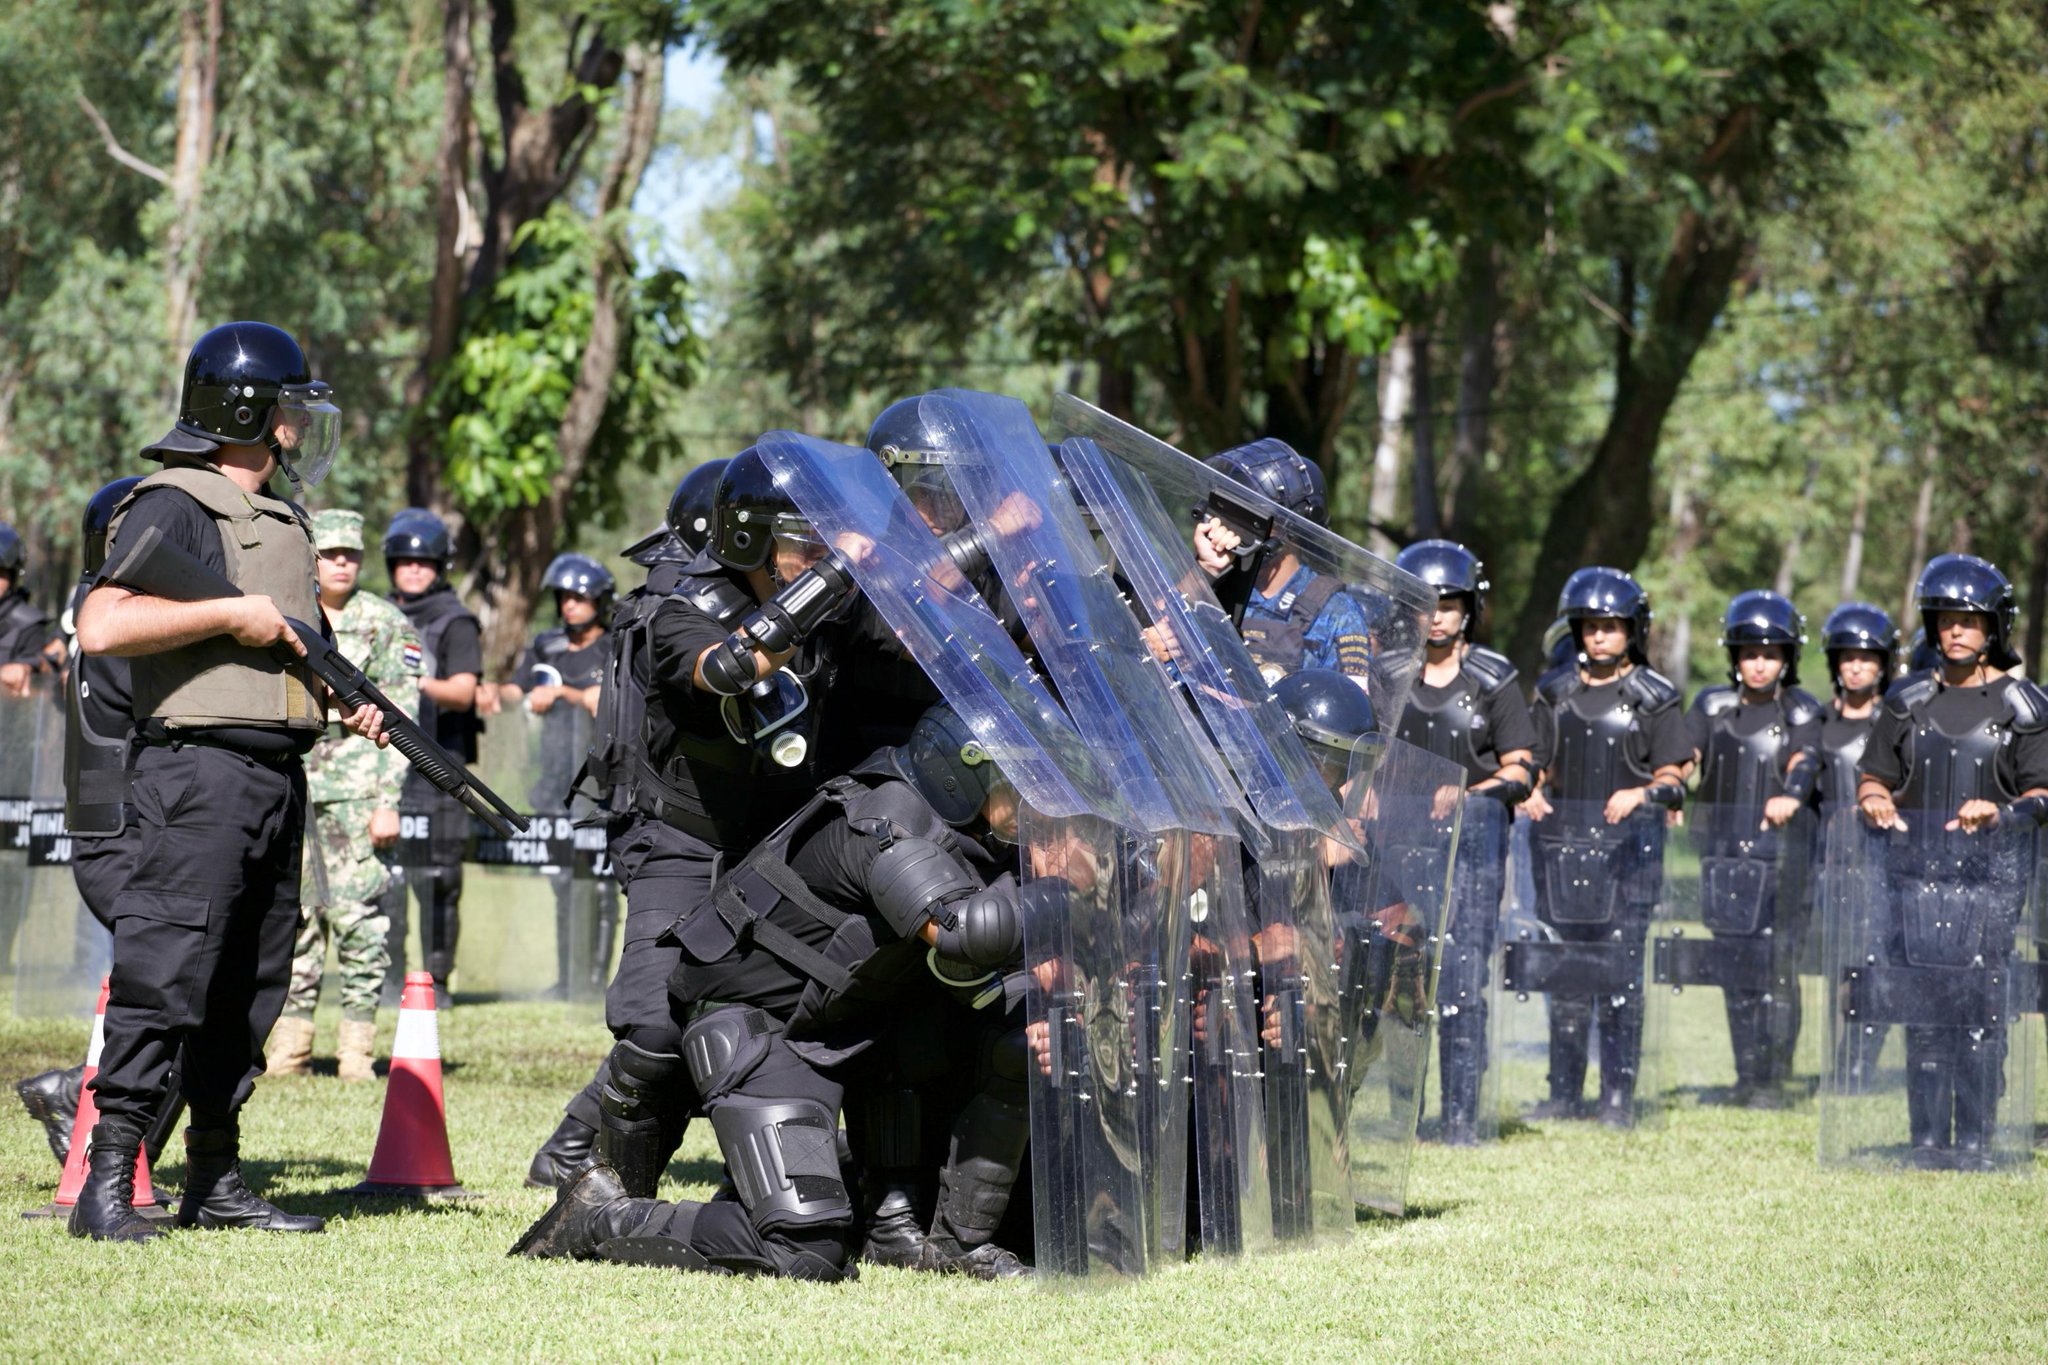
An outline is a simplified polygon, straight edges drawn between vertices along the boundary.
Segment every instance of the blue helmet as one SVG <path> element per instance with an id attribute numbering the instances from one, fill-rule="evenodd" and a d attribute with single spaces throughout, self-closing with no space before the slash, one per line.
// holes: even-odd
<path id="1" fill-rule="evenodd" d="M 1333 792 L 1338 791 L 1352 778 L 1369 775 L 1385 745 L 1373 703 L 1354 678 L 1332 669 L 1308 668 L 1284 676 L 1273 685 L 1273 695 L 1286 713 Z M 1363 799 L 1365 783 L 1359 783 L 1349 799 L 1354 802 Z"/>
<path id="2" fill-rule="evenodd" d="M 1559 597 L 1558 614 L 1570 623 L 1574 640 L 1581 639 L 1579 623 L 1592 618 L 1618 618 L 1630 623 L 1628 657 L 1637 664 L 1648 664 L 1647 639 L 1653 616 L 1646 590 L 1626 571 L 1611 567 L 1597 566 L 1579 569 L 1570 576 Z"/>
<path id="3" fill-rule="evenodd" d="M 1485 594 L 1490 585 L 1486 579 L 1483 565 L 1469 549 L 1456 542 L 1443 539 L 1430 539 L 1414 543 L 1402 550 L 1396 560 L 1397 566 L 1436 588 L 1439 597 L 1459 595 L 1467 599 L 1467 617 L 1464 630 L 1468 636 L 1483 610 Z"/>
<path id="4" fill-rule="evenodd" d="M 1731 680 L 1738 680 L 1735 664 L 1739 651 L 1746 646 L 1775 646 L 1783 649 L 1785 664 L 1780 681 L 1786 686 L 1797 685 L 1799 654 L 1807 639 L 1805 618 L 1788 599 L 1771 590 L 1750 590 L 1736 594 L 1725 611 L 1720 643 L 1729 652 Z"/>
<path id="5" fill-rule="evenodd" d="M 25 549 L 21 536 L 12 526 L 0 522 L 0 573 L 18 579 L 26 561 Z"/>
<path id="6" fill-rule="evenodd" d="M 143 481 L 143 476 L 128 476 L 110 482 L 97 491 L 87 503 L 82 520 L 83 568 L 89 572 L 95 572 L 103 566 L 106 556 L 108 535 L 114 512 L 133 489 Z"/>
<path id="7" fill-rule="evenodd" d="M 1860 649 L 1878 652 L 1884 656 L 1884 674 L 1889 674 L 1900 640 L 1899 630 L 1885 610 L 1870 603 L 1857 601 L 1841 604 L 1830 613 L 1823 624 L 1823 645 L 1833 686 L 1840 692 L 1839 657 L 1843 651 Z"/>
<path id="8" fill-rule="evenodd" d="M 1935 614 L 1945 611 L 1972 612 L 1988 616 L 1990 623 L 1985 660 L 1995 667 L 2011 668 L 2021 661 L 2010 645 L 2016 616 L 2016 601 L 2011 583 L 1995 565 L 1974 555 L 1944 554 L 1931 559 L 1916 583 L 1915 598 L 1928 639 L 1939 653 Z"/>
<path id="9" fill-rule="evenodd" d="M 438 516 L 423 508 L 412 507 L 403 509 L 392 517 L 382 542 L 382 553 L 388 564 L 398 560 L 432 560 L 444 574 L 453 555 L 452 539 L 446 525 Z"/>
<path id="10" fill-rule="evenodd" d="M 1323 476 L 1319 466 L 1279 439 L 1266 438 L 1210 455 L 1204 462 L 1209 467 L 1265 496 L 1275 503 L 1320 526 L 1328 526 L 1328 506 Z"/>
<path id="11" fill-rule="evenodd" d="M 609 613 L 615 588 L 615 580 L 610 571 L 594 559 L 581 553 L 567 552 L 554 557 L 544 572 L 542 587 L 557 593 L 569 592 L 590 598 L 597 603 L 601 620 Z"/>

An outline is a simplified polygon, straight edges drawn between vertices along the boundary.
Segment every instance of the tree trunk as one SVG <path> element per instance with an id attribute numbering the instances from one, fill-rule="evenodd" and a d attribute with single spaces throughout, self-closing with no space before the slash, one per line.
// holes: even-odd
<path id="1" fill-rule="evenodd" d="M 443 51 L 444 101 L 436 161 L 440 176 L 437 199 L 436 257 L 430 304 L 426 348 L 408 381 L 404 395 L 408 411 L 420 414 L 442 367 L 453 352 L 460 325 L 464 281 L 475 244 L 468 193 L 475 71 L 470 0 L 444 0 Z M 407 441 L 407 498 L 415 506 L 431 506 L 440 500 L 439 434 L 422 421 L 415 421 Z"/>
<path id="2" fill-rule="evenodd" d="M 186 0 L 179 11 L 180 55 L 176 102 L 177 118 L 175 156 L 169 180 L 171 215 L 163 249 L 166 289 L 166 341 L 175 385 L 196 332 L 198 285 L 205 254 L 201 217 L 203 184 L 214 141 L 219 49 L 222 30 L 222 0 Z"/>
<path id="3" fill-rule="evenodd" d="M 1665 611 L 1659 613 L 1667 625 L 1656 656 L 1660 670 L 1684 689 L 1689 683 L 1692 618 L 1692 603 L 1687 568 L 1704 534 L 1693 489 L 1696 482 L 1695 471 L 1689 466 L 1680 469 L 1673 478 L 1666 516 L 1671 529 L 1667 565 L 1677 586 Z"/>
<path id="4" fill-rule="evenodd" d="M 1790 598 L 1793 593 L 1807 522 L 1802 519 L 1795 522 L 1782 551 L 1780 563 L 1774 583 L 1774 589 L 1779 595 Z M 1803 507 L 1811 507 L 1820 472 L 1820 461 L 1816 458 L 1808 458 L 1799 500 Z"/>
<path id="5" fill-rule="evenodd" d="M 1495 333 L 1499 324 L 1498 257 L 1491 244 L 1468 249 L 1465 271 L 1467 290 L 1461 326 L 1457 406 L 1451 450 L 1443 475 L 1447 491 L 1442 515 L 1450 537 L 1462 542 L 1468 540 L 1479 510 L 1478 499 L 1467 492 L 1484 465 L 1490 436 L 1489 414 L 1497 373 Z"/>
<path id="6" fill-rule="evenodd" d="M 2028 565 L 2024 599 L 2026 606 L 2024 629 L 2024 665 L 2027 677 L 2037 682 L 2041 679 L 2044 654 L 2044 634 L 2048 634 L 2048 474 L 2044 474 L 2037 463 L 2031 482 L 2027 538 L 2032 551 Z"/>
<path id="7" fill-rule="evenodd" d="M 1843 602 L 1857 600 L 1865 546 L 1870 487 L 1870 463 L 1860 461 L 1857 489 L 1845 552 L 1839 588 L 1839 600 Z"/>
<path id="8" fill-rule="evenodd" d="M 1932 514 L 1938 449 L 1931 439 L 1924 452 L 1922 477 L 1911 524 L 1911 550 L 1902 596 L 1903 604 L 1900 617 L 1903 634 L 1909 638 L 1918 619 L 1915 609 L 1915 589 L 1927 556 L 1927 544 Z"/>
<path id="9" fill-rule="evenodd" d="M 1414 338 L 1413 403 L 1410 523 L 1414 538 L 1421 539 L 1441 537 L 1442 519 L 1439 511 L 1435 451 L 1434 397 L 1432 381 L 1431 337 L 1426 334 Z"/>
<path id="10" fill-rule="evenodd" d="M 623 338 L 623 309 L 632 288 L 633 256 L 620 219 L 638 190 L 659 132 L 664 86 L 664 55 L 659 44 L 631 43 L 624 49 L 623 64 L 628 83 L 619 144 L 605 171 L 596 205 L 597 245 L 592 265 L 593 311 L 591 331 L 556 439 L 562 465 L 547 497 L 510 515 L 492 538 L 489 550 L 496 589 L 485 628 L 485 660 L 502 676 L 519 656 L 545 567 L 556 548 L 574 489 L 585 473 L 617 370 Z"/>
<path id="11" fill-rule="evenodd" d="M 1368 514 L 1376 529 L 1393 524 L 1398 495 L 1400 464 L 1400 437 L 1409 413 L 1413 391 L 1414 351 L 1407 329 L 1397 335 L 1379 370 L 1379 435 L 1374 454 Z M 1368 540 L 1368 548 L 1390 557 L 1397 549 L 1383 530 L 1375 529 Z"/>

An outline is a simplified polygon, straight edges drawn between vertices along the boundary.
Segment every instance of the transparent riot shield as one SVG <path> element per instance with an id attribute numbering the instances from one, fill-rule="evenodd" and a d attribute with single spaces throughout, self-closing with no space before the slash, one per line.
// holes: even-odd
<path id="1" fill-rule="evenodd" d="M 66 722 L 63 695 L 52 679 L 38 678 L 29 699 L 0 699 L 0 771 L 20 774 L 20 802 L 11 797 L 3 803 L 23 818 L 14 837 L 0 840 L 0 891 L 11 926 L 15 1011 L 23 1017 L 89 1017 L 96 1001 L 98 985 L 111 963 L 111 935 L 86 908 L 71 874 L 72 841 L 65 826 L 64 735 Z"/>
<path id="2" fill-rule="evenodd" d="M 1403 1209 L 1437 1019 L 1435 993 L 1465 808 L 1464 773 L 1460 765 L 1394 740 L 1378 763 L 1363 812 L 1366 858 L 1336 869 L 1333 878 L 1340 925 L 1340 986 L 1346 1026 L 1347 1141 L 1352 1199 L 1358 1206 L 1398 1215 Z"/>
<path id="3" fill-rule="evenodd" d="M 1803 1021 L 1799 966 L 1809 928 L 1815 836 L 1811 807 L 1803 806 L 1783 827 L 1768 824 L 1761 805 L 1690 805 L 1670 836 L 1667 879 L 1652 952 L 1652 972 L 1663 1014 L 1664 1082 L 1676 1099 L 1777 1108 L 1806 1097 L 1793 1065 Z"/>
<path id="4" fill-rule="evenodd" d="M 1052 426 L 1062 438 L 1083 437 L 1141 474 L 1190 539 L 1198 523 L 1214 517 L 1236 532 L 1241 541 L 1230 566 L 1214 583 L 1215 594 L 1235 618 L 1269 680 L 1315 661 L 1306 654 L 1279 603 L 1295 601 L 1317 575 L 1336 580 L 1338 592 L 1325 606 L 1325 629 L 1307 628 L 1307 637 L 1329 637 L 1334 658 L 1323 662 L 1363 676 L 1382 716 L 1399 716 L 1420 668 L 1429 619 L 1437 599 L 1433 588 L 1324 527 L 1309 522 L 1150 435 L 1069 394 L 1057 395 Z M 1251 607 L 1255 587 L 1270 610 L 1263 613 Z M 1363 633 L 1363 649 L 1348 647 L 1349 637 Z"/>
<path id="5" fill-rule="evenodd" d="M 1597 1118 L 1622 1128 L 1653 1121 L 1661 1111 L 1659 1087 L 1648 1073 L 1657 1051 L 1644 1045 L 1648 998 L 1647 939 L 1663 891 L 1667 812 L 1649 805 L 1610 825 L 1601 805 L 1561 803 L 1528 828 L 1534 902 L 1504 925 L 1500 957 L 1502 1035 L 1497 1053 L 1503 1119 Z"/>
<path id="6" fill-rule="evenodd" d="M 1499 1067 L 1494 1064 L 1493 1026 L 1499 1012 L 1498 937 L 1507 902 L 1512 811 L 1486 795 L 1466 795 L 1463 800 L 1463 814 L 1440 947 L 1435 998 L 1435 1080 L 1424 1085 L 1422 1133 L 1452 1144 L 1494 1140 L 1499 1133 Z"/>
<path id="7" fill-rule="evenodd" d="M 618 934 L 620 904 L 616 885 L 609 876 L 597 876 L 581 858 L 549 867 L 544 871 L 555 900 L 555 981 L 551 993 L 562 1000 L 585 1005 L 601 1004 L 609 980 Z M 602 833 L 592 799 L 570 793 L 591 744 L 595 718 L 582 705 L 559 702 L 535 717 L 539 732 L 537 778 L 530 794 L 530 810 L 556 818 L 567 818 L 574 828 Z"/>
<path id="8" fill-rule="evenodd" d="M 1200 1246 L 1207 1252 L 1229 1254 L 1263 1251 L 1275 1245 L 1261 1053 L 1260 995 L 1251 908 L 1246 895 L 1247 853 L 1237 840 L 1186 834 L 1192 1006 L 1191 1034 L 1193 1159 Z"/>
<path id="9" fill-rule="evenodd" d="M 2011 822 L 1976 833 L 1946 830 L 1942 816 L 1903 810 L 1904 829 L 1874 830 L 1854 810 L 1837 814 L 1828 831 L 1822 947 L 1834 996 L 1830 1022 L 1831 1068 L 1820 1093 L 1820 1153 L 1823 1163 L 1973 1170 L 2032 1169 L 2034 1052 L 2039 1040 L 2040 985 L 2035 956 L 2039 846 L 2037 830 Z"/>

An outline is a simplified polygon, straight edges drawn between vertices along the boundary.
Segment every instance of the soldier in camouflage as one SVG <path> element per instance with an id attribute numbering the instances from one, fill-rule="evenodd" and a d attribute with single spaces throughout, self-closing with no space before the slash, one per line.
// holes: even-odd
<path id="1" fill-rule="evenodd" d="M 396 844 L 400 830 L 397 807 L 406 765 L 398 751 L 360 742 L 336 724 L 307 759 L 309 819 L 302 883 L 302 915 L 286 1006 L 271 1037 L 265 1064 L 272 1074 L 305 1074 L 310 1068 L 314 1015 L 330 936 L 336 944 L 343 1016 L 340 1028 L 339 1074 L 344 1081 L 372 1078 L 375 1009 L 389 963 L 387 918 L 378 903 L 394 876 L 376 851 Z M 405 713 L 416 709 L 423 656 L 420 638 L 401 611 L 375 594 L 356 590 L 363 554 L 363 518 L 358 512 L 329 509 L 312 518 L 321 603 L 340 653 L 355 662 Z"/>

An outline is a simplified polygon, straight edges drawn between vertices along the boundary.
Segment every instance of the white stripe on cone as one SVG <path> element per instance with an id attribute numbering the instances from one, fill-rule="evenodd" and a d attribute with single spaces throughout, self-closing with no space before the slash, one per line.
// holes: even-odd
<path id="1" fill-rule="evenodd" d="M 401 1009 L 391 1050 L 391 1058 L 423 1061 L 440 1059 L 436 1010 L 430 1009 Z"/>
<path id="2" fill-rule="evenodd" d="M 103 995 L 95 1013 L 85 1065 L 88 1069 L 96 1070 L 100 1062 L 105 1042 L 105 1000 Z"/>

